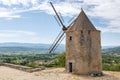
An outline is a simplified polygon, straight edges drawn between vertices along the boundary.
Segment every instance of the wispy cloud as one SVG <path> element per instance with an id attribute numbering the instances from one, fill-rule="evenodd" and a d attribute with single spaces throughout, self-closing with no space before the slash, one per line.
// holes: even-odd
<path id="1" fill-rule="evenodd" d="M 32 8 L 40 4 L 39 2 L 41 1 L 37 0 L 0 0 L 0 8 L 1 6 L 0 11 L 0 17 L 5 18 L 20 18 L 21 17 L 20 13 L 21 13 L 33 10 Z"/>
<path id="2" fill-rule="evenodd" d="M 0 42 L 16 42 L 29 43 L 39 43 L 41 41 L 37 34 L 34 32 L 27 31 L 13 30 L 0 30 L 0 38 L 1 36 Z"/>
<path id="3" fill-rule="evenodd" d="M 106 20 L 108 22 L 103 22 L 105 26 L 106 25 L 108 26 L 102 27 L 98 27 L 98 28 L 103 30 L 101 31 L 108 32 L 116 32 L 120 33 L 120 27 L 119 25 L 120 21 L 120 17 L 119 19 L 120 15 L 119 13 L 120 11 L 120 1 L 118 0 L 63 0 L 65 1 L 59 0 L 51 0 L 54 4 L 54 5 L 57 10 L 57 11 L 62 12 L 60 13 L 64 16 L 69 16 L 78 15 L 79 12 L 81 7 L 84 8 L 85 12 L 90 16 L 98 19 L 100 18 L 100 21 Z M 54 13 L 49 3 L 50 0 L 0 0 L 0 17 L 3 18 L 22 18 L 21 13 L 32 11 L 41 11 L 45 12 L 49 14 L 54 14 Z"/>
<path id="4" fill-rule="evenodd" d="M 0 30 L 0 34 L 3 33 L 13 34 L 16 35 L 21 34 L 22 35 L 23 34 L 28 35 L 32 35 L 30 36 L 37 35 L 33 32 L 28 31 L 16 30 Z"/>
<path id="5" fill-rule="evenodd" d="M 0 8 L 1 6 L 0 11 L 0 17 L 7 18 L 19 18 L 21 17 L 20 13 L 32 11 L 43 11 L 49 14 L 54 14 L 54 13 L 49 3 L 51 1 L 47 0 L 0 0 Z M 71 1 L 74 3 L 70 3 L 72 2 L 68 0 L 67 2 L 67 0 L 62 2 L 60 1 L 53 1 L 55 6 L 57 7 L 55 8 L 63 14 L 63 16 L 70 16 L 75 14 L 78 13 L 79 9 L 78 8 L 78 4 L 80 4 L 75 1 Z M 80 9 L 80 6 L 79 7 Z"/>
<path id="6" fill-rule="evenodd" d="M 89 15 L 95 17 L 99 19 L 99 18 L 103 20 L 106 20 L 106 22 L 102 22 L 108 26 L 100 27 L 98 28 L 102 29 L 103 32 L 116 32 L 120 33 L 120 25 L 119 27 L 120 19 L 120 13 L 119 15 L 120 10 L 120 6 L 118 5 L 120 5 L 120 1 L 118 0 L 84 0 L 84 4 L 87 6 L 89 5 L 93 7 L 89 8 L 87 7 L 87 11 L 88 9 L 87 13 L 89 13 Z"/>

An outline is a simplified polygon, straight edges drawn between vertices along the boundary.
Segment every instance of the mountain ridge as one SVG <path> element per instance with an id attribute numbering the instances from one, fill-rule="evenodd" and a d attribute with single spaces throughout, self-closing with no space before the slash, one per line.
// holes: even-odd
<path id="1" fill-rule="evenodd" d="M 111 48 L 105 49 L 103 49 L 102 52 L 104 54 L 115 55 L 115 54 L 120 55 L 120 46 Z"/>
<path id="2" fill-rule="evenodd" d="M 37 52 L 48 53 L 49 49 L 51 45 L 52 44 L 42 44 L 38 43 L 40 44 L 34 43 L 36 44 L 32 43 L 0 43 L 0 53 L 11 53 L 15 52 L 13 53 L 26 52 L 32 52 L 30 53 L 35 52 L 33 53 Z M 58 48 L 56 50 L 57 53 L 64 52 L 65 50 L 65 46 L 62 44 L 60 44 Z"/>
<path id="3" fill-rule="evenodd" d="M 11 52 L 9 53 L 15 52 L 13 53 L 22 52 L 38 52 L 47 53 L 48 52 L 51 45 L 52 44 L 48 44 L 34 43 L 18 43 L 10 42 L 8 43 L 0 43 L 0 53 L 7 53 Z M 105 54 L 111 54 L 118 53 L 119 55 L 120 51 L 120 47 L 118 46 L 119 47 L 113 46 L 102 46 L 102 53 Z M 60 44 L 58 48 L 57 47 L 56 52 L 61 53 L 59 52 L 64 52 L 65 50 L 65 45 L 64 44 Z M 119 52 L 116 52 L 117 51 Z"/>

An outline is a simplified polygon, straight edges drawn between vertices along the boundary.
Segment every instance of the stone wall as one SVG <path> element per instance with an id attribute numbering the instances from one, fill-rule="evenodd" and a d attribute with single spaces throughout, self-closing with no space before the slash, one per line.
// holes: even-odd
<path id="1" fill-rule="evenodd" d="M 78 74 L 88 74 L 94 72 L 100 72 L 102 71 L 101 56 L 101 50 L 100 35 L 100 31 L 96 30 L 83 30 L 79 31 L 75 30 L 77 31 L 72 31 L 66 32 L 66 68 L 69 73 L 69 63 L 72 63 L 72 72 Z M 72 37 L 72 39 L 69 38 Z"/>
<path id="2" fill-rule="evenodd" d="M 24 66 L 11 64 L 7 63 L 2 63 L 4 64 L 0 64 L 0 66 L 4 66 L 16 69 L 28 72 L 32 72 L 44 70 L 45 68 L 44 67 L 38 68 L 33 68 Z"/>

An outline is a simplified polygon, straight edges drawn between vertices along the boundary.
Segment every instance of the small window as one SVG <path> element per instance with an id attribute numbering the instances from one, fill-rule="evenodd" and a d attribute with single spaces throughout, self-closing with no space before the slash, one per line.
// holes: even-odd
<path id="1" fill-rule="evenodd" d="M 81 34 L 83 34 L 83 31 L 81 31 Z"/>
<path id="2" fill-rule="evenodd" d="M 81 32 L 80 39 L 80 43 L 82 47 L 84 44 L 84 35 L 82 30 Z"/>
<path id="3" fill-rule="evenodd" d="M 90 34 L 90 30 L 89 29 L 88 34 Z"/>
<path id="4" fill-rule="evenodd" d="M 72 36 L 70 36 L 69 38 L 70 42 L 72 40 Z"/>

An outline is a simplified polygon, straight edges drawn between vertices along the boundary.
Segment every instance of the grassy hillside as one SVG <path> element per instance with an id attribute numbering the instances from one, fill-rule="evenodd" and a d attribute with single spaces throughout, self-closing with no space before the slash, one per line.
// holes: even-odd
<path id="1" fill-rule="evenodd" d="M 105 49 L 102 50 L 102 54 L 107 55 L 120 55 L 120 46 L 118 47 L 117 47 Z"/>

